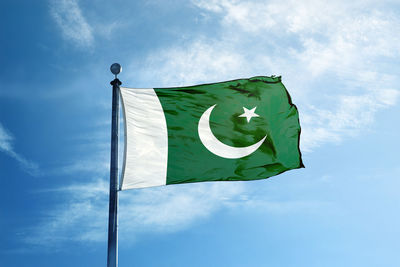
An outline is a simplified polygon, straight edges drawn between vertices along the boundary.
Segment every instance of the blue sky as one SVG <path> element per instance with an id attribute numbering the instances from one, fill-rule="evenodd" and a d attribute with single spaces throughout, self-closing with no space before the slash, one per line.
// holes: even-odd
<path id="1" fill-rule="evenodd" d="M 214 82 L 261 75 L 280 75 L 299 109 L 302 130 L 301 143 L 305 167 L 262 181 L 189 184 L 120 192 L 120 225 L 119 266 L 400 266 L 399 243 L 400 168 L 398 162 L 399 138 L 400 5 L 398 1 L 310 1 L 237 1 L 233 0 L 151 1 L 66 1 L 15 1 L 0 2 L 0 63 L 0 228 L 0 266 L 106 266 L 111 100 L 109 65 L 117 61 L 124 67 L 120 77 L 124 86 L 144 88 L 177 86 Z"/>

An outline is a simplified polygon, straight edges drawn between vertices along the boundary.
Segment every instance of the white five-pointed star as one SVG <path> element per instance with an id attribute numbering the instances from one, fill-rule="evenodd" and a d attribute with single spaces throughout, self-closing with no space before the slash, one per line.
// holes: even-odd
<path id="1" fill-rule="evenodd" d="M 248 123 L 249 123 L 252 117 L 259 117 L 259 115 L 255 113 L 256 106 L 255 108 L 254 106 L 254 108 L 250 110 L 244 107 L 243 106 L 244 112 L 244 113 L 238 116 L 241 117 L 246 117 Z"/>

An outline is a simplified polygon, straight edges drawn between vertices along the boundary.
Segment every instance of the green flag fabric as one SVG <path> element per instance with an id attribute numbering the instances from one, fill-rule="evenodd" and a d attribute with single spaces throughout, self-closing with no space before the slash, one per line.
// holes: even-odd
<path id="1" fill-rule="evenodd" d="M 210 181 L 231 181 L 264 179 L 292 169 L 303 167 L 299 146 L 300 128 L 298 112 L 282 82 L 280 77 L 269 77 L 261 76 L 248 79 L 241 79 L 219 83 L 173 88 L 136 89 L 120 88 L 125 118 L 125 156 L 121 189 L 128 189 L 173 184 Z"/>

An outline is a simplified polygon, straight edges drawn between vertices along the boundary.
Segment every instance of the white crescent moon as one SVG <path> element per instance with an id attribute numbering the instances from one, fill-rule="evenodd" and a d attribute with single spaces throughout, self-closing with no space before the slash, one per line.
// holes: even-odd
<path id="1" fill-rule="evenodd" d="M 210 120 L 210 115 L 216 104 L 206 110 L 202 115 L 199 121 L 198 127 L 198 131 L 199 137 L 204 146 L 211 152 L 216 155 L 225 158 L 233 159 L 240 158 L 244 157 L 251 154 L 257 150 L 261 145 L 264 141 L 266 139 L 267 135 L 259 141 L 251 146 L 243 147 L 235 147 L 229 146 L 219 141 L 214 135 L 211 130 L 210 125 L 209 118 Z"/>

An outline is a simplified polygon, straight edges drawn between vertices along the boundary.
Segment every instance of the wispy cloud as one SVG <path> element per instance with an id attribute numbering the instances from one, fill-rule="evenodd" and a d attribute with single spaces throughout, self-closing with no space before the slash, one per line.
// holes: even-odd
<path id="1" fill-rule="evenodd" d="M 190 83 L 222 79 L 220 77 L 232 77 L 239 72 L 249 67 L 245 58 L 227 43 L 210 41 L 211 40 L 202 39 L 193 41 L 189 46 L 177 47 L 173 47 L 156 52 L 147 58 L 147 64 L 150 68 L 144 70 L 140 75 L 142 80 L 145 79 L 151 80 L 155 75 L 149 69 L 154 67 L 154 71 L 159 74 L 157 80 L 152 82 L 159 83 L 164 86 L 186 85 Z"/>
<path id="2" fill-rule="evenodd" d="M 373 123 L 376 112 L 396 104 L 399 96 L 398 60 L 400 59 L 400 38 L 397 33 L 400 29 L 400 16 L 383 3 L 378 6 L 369 1 L 287 1 L 283 3 L 279 1 L 249 1 L 217 0 L 209 1 L 197 0 L 191 2 L 202 11 L 214 15 L 220 22 L 220 34 L 213 36 L 198 36 L 190 41 L 178 42 L 174 46 L 157 51 L 148 57 L 145 66 L 135 80 L 150 80 L 158 86 L 170 86 L 217 81 L 259 75 L 283 75 L 283 80 L 300 109 L 301 123 L 303 128 L 302 145 L 303 150 L 309 151 L 327 142 L 339 142 L 347 136 L 354 136 Z"/>
<path id="3" fill-rule="evenodd" d="M 343 136 L 356 136 L 361 130 L 365 129 L 374 122 L 374 116 L 377 111 L 381 109 L 386 108 L 396 103 L 399 93 L 397 90 L 383 89 L 380 91 L 374 91 L 358 95 L 340 95 L 334 100 L 336 108 L 332 110 L 310 106 L 308 107 L 302 117 L 304 141 L 303 147 L 307 151 L 324 143 L 331 142 L 337 142 L 341 140 Z"/>
<path id="4" fill-rule="evenodd" d="M 94 158 L 86 159 L 81 159 L 68 165 L 67 165 L 60 167 L 53 171 L 49 171 L 48 174 L 56 173 L 61 174 L 67 175 L 79 173 L 80 173 L 102 174 L 106 173 L 109 168 L 108 158 L 104 157 L 98 157 Z M 109 151 L 106 151 L 102 154 L 104 154 Z"/>
<path id="5" fill-rule="evenodd" d="M 39 175 L 39 168 L 37 164 L 29 160 L 28 160 L 21 155 L 16 152 L 15 151 L 12 144 L 14 140 L 13 136 L 0 124 L 0 150 L 16 160 L 22 167 L 25 171 L 34 176 Z"/>
<path id="6" fill-rule="evenodd" d="M 4 151 L 12 151 L 12 147 L 11 143 L 13 139 L 10 134 L 6 131 L 4 127 L 0 124 L 0 148 Z"/>
<path id="7" fill-rule="evenodd" d="M 55 248 L 62 246 L 64 242 L 73 241 L 98 241 L 104 239 L 107 227 L 107 187 L 106 181 L 100 180 L 95 182 L 69 186 L 40 192 L 45 194 L 54 193 L 66 196 L 66 201 L 45 214 L 44 214 L 42 223 L 32 228 L 26 230 L 30 233 L 23 240 L 32 245 L 47 246 Z"/>
<path id="8" fill-rule="evenodd" d="M 186 228 L 200 219 L 206 218 L 232 201 L 232 200 L 243 192 L 244 188 L 242 183 L 201 183 L 199 184 L 181 185 L 147 189 L 139 192 L 126 191 L 121 196 L 121 218 L 120 223 L 122 231 L 127 233 L 135 231 L 151 231 L 172 232 Z M 131 227 L 136 226 L 137 230 Z"/>
<path id="9" fill-rule="evenodd" d="M 120 192 L 120 211 L 119 215 L 120 239 L 127 242 L 134 240 L 138 233 L 149 231 L 172 232 L 186 228 L 200 219 L 206 218 L 216 211 L 229 204 L 233 198 L 243 191 L 242 183 L 207 183 L 205 184 L 198 184 L 153 188 L 141 190 Z M 71 241 L 75 242 L 84 241 L 96 242 L 106 240 L 108 211 L 108 183 L 104 180 L 99 180 L 89 183 L 77 184 L 66 187 L 46 191 L 47 194 L 52 193 L 62 194 L 68 199 L 67 203 L 61 204 L 46 214 L 41 225 L 30 230 L 29 236 L 25 237 L 24 241 L 32 245 L 49 246 L 53 248 L 58 245 L 62 246 L 62 243 Z"/>
<path id="10" fill-rule="evenodd" d="M 130 243 L 135 242 L 139 235 L 147 232 L 170 233 L 183 230 L 205 220 L 222 209 L 232 209 L 246 211 L 253 211 L 258 210 L 271 216 L 301 212 L 311 213 L 327 207 L 332 203 L 305 199 L 277 199 L 273 191 L 267 198 L 264 192 L 257 192 L 257 188 L 252 189 L 246 186 L 246 182 L 225 182 L 217 183 L 204 183 L 188 184 L 123 191 L 119 193 L 119 238 L 121 242 Z M 109 184 L 104 178 L 87 183 L 81 183 L 55 189 L 45 190 L 39 193 L 53 194 L 53 193 L 67 200 L 55 206 L 43 216 L 42 223 L 26 231 L 30 234 L 24 235 L 23 241 L 33 246 L 46 247 L 52 250 L 62 248 L 66 242 L 82 242 L 86 244 L 93 242 L 105 242 L 107 238 L 108 206 L 108 196 Z"/>
<path id="11" fill-rule="evenodd" d="M 51 3 L 50 13 L 57 24 L 60 28 L 65 39 L 69 40 L 73 42 L 77 45 L 81 47 L 89 47 L 93 45 L 94 41 L 93 29 L 92 28 L 83 15 L 80 7 L 77 0 L 52 0 Z"/>
<path id="12" fill-rule="evenodd" d="M 86 134 L 74 137 L 71 138 L 75 143 L 75 149 L 80 152 L 71 162 L 64 162 L 64 166 L 60 166 L 53 170 L 48 172 L 47 174 L 57 173 L 58 174 L 69 175 L 79 173 L 92 174 L 95 176 L 102 176 L 109 171 L 110 142 L 109 141 L 110 138 L 109 127 L 110 122 L 106 125 L 93 126 L 97 129 L 95 129 Z M 120 147 L 120 153 L 123 153 L 123 149 Z M 119 158 L 123 159 L 123 154 L 121 154 Z"/>

